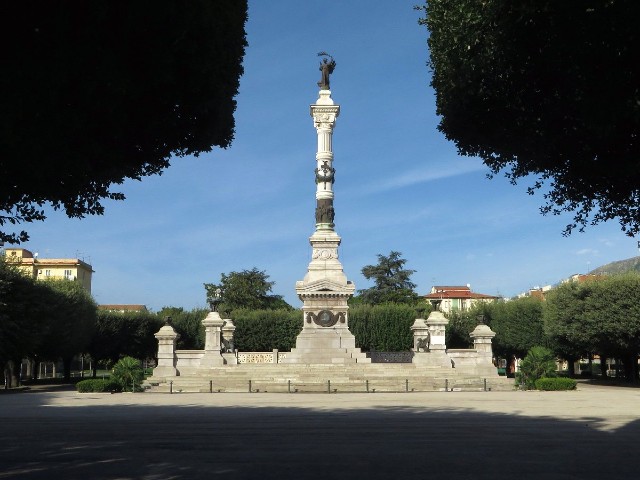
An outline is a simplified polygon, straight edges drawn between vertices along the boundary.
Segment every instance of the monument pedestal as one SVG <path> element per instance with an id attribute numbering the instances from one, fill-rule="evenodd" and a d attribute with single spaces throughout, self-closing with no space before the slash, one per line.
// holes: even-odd
<path id="1" fill-rule="evenodd" d="M 176 353 L 176 343 L 179 336 L 171 326 L 167 323 L 154 335 L 158 341 L 157 365 L 153 371 L 153 376 L 157 378 L 169 377 L 177 375 L 176 362 L 177 364 Z"/>
<path id="2" fill-rule="evenodd" d="M 413 332 L 414 340 L 414 355 L 412 361 L 415 365 L 434 366 L 448 368 L 452 368 L 452 363 L 446 349 L 445 335 L 445 331 L 448 320 L 441 312 L 436 310 L 430 313 L 428 319 L 417 318 L 411 328 Z"/>

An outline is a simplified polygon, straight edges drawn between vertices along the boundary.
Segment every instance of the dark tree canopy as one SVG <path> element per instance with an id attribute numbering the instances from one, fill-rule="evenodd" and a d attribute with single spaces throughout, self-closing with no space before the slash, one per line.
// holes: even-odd
<path id="1" fill-rule="evenodd" d="M 293 309 L 290 305 L 284 301 L 282 296 L 270 294 L 275 282 L 269 281 L 269 275 L 264 271 L 260 271 L 255 267 L 250 270 L 244 270 L 240 272 L 233 271 L 227 274 L 221 274 L 220 284 L 204 284 L 207 295 L 207 301 L 211 302 L 215 295 L 216 290 L 220 290 L 222 303 L 220 308 L 226 312 L 238 309 L 264 310 L 285 309 Z"/>
<path id="2" fill-rule="evenodd" d="M 544 333 L 543 324 L 543 312 L 544 304 L 540 299 L 532 297 L 523 297 L 504 302 L 497 302 L 490 305 L 491 314 L 490 327 L 496 334 L 493 347 L 495 353 L 509 359 L 513 355 L 522 359 L 533 346 L 548 346 L 549 342 Z"/>
<path id="3" fill-rule="evenodd" d="M 186 312 L 183 307 L 177 307 L 165 306 L 157 313 L 157 317 L 164 322 L 170 316 L 170 323 L 179 335 L 177 342 L 177 349 L 200 350 L 204 349 L 205 343 L 205 334 L 202 322 L 210 311 L 208 309 L 196 308 Z"/>
<path id="4" fill-rule="evenodd" d="M 98 309 L 95 330 L 87 351 L 94 360 L 94 372 L 98 360 L 109 360 L 114 363 L 124 356 L 132 356 L 143 359 L 154 357 L 157 353 L 158 343 L 154 335 L 162 326 L 162 322 L 158 315 L 147 312 L 130 312 L 124 313 Z"/>
<path id="5" fill-rule="evenodd" d="M 461 154 L 480 157 L 494 174 L 503 171 L 513 182 L 530 175 L 536 178 L 528 193 L 543 187 L 545 204 L 541 209 L 543 213 L 573 212 L 574 218 L 564 232 L 616 218 L 628 235 L 640 233 L 640 89 L 640 64 L 637 60 L 640 38 L 637 20 L 640 16 L 640 3 L 635 0 L 591 0 L 579 1 L 527 0 L 518 2 L 462 0 L 429 0 L 423 8 L 426 16 L 419 22 L 429 29 L 430 66 L 433 72 L 432 85 L 436 93 L 437 114 L 442 117 L 438 129 L 455 143 Z"/>
<path id="6" fill-rule="evenodd" d="M 31 278 L 25 275 L 15 265 L 6 262 L 4 256 L 0 254 L 0 366 L 11 360 L 18 362 L 24 357 L 35 354 L 37 347 L 41 344 L 43 333 L 48 330 L 47 312 L 52 299 L 52 293 L 43 282 L 37 283 Z"/>
<path id="7" fill-rule="evenodd" d="M 544 316 L 545 331 L 562 347 L 573 349 L 576 353 L 585 356 L 596 352 L 603 356 L 612 355 L 623 357 L 630 354 L 636 358 L 640 352 L 640 274 L 627 274 L 607 277 L 582 283 L 569 282 L 554 289 L 548 294 Z"/>
<path id="8" fill-rule="evenodd" d="M 360 290 L 359 295 L 364 303 L 371 304 L 378 304 L 387 302 L 402 303 L 415 303 L 417 299 L 417 295 L 414 291 L 416 285 L 410 281 L 410 277 L 416 271 L 403 268 L 407 260 L 402 258 L 402 253 L 392 250 L 388 256 L 378 254 L 378 264 L 374 265 L 368 265 L 362 268 L 361 272 L 366 279 L 374 281 L 375 285 L 371 288 Z"/>
<path id="9" fill-rule="evenodd" d="M 148 2 L 131 2 L 99 0 L 89 2 L 59 1 L 12 2 L 4 7 L 2 28 L 5 51 L 0 85 L 2 112 L 0 119 L 0 226 L 44 219 L 43 205 L 49 204 L 73 217 L 103 213 L 102 198 L 123 199 L 123 195 L 111 190 L 112 185 L 158 173 L 169 166 L 172 156 L 197 155 L 216 146 L 228 148 L 234 136 L 234 114 L 245 46 L 246 0 L 204 0 Z M 18 242 L 29 238 L 25 231 L 15 235 L 0 231 L 0 241 Z"/>

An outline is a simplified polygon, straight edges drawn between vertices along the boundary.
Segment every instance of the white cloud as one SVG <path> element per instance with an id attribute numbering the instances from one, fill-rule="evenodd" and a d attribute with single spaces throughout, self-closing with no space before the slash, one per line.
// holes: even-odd
<path id="1" fill-rule="evenodd" d="M 612 241 L 608 239 L 600 239 L 599 242 L 605 246 L 607 247 L 611 247 L 615 246 L 615 243 Z"/>
<path id="2" fill-rule="evenodd" d="M 576 255 L 596 255 L 599 253 L 598 250 L 588 248 L 584 248 L 577 251 L 576 250 Z"/>
<path id="3" fill-rule="evenodd" d="M 473 172 L 488 169 L 482 164 L 470 161 L 463 162 L 457 161 L 451 161 L 445 165 L 436 166 L 432 165 L 426 168 L 415 169 L 390 178 L 375 187 L 378 190 L 391 190 L 417 184 L 429 182 L 462 175 Z"/>

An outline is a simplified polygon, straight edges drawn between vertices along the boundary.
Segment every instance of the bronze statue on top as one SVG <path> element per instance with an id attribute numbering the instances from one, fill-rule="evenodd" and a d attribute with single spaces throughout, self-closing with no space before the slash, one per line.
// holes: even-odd
<path id="1" fill-rule="evenodd" d="M 325 52 L 319 52 L 318 55 L 319 56 L 325 57 L 321 63 L 319 69 L 321 72 L 321 80 L 317 84 L 321 90 L 330 90 L 330 74 L 332 74 L 336 66 L 336 63 L 332 56 Z"/>

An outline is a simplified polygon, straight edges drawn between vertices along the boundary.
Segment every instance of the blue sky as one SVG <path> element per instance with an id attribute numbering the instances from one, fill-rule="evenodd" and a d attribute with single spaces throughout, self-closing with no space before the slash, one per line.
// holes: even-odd
<path id="1" fill-rule="evenodd" d="M 204 282 L 219 282 L 220 274 L 258 267 L 276 282 L 274 290 L 294 306 L 301 306 L 293 288 L 306 272 L 311 252 L 308 240 L 314 229 L 316 134 L 308 107 L 317 100 L 319 74 L 317 52 L 328 51 L 338 63 L 331 80 L 332 97 L 342 108 L 334 133 L 336 231 L 343 237 L 340 253 L 345 272 L 359 290 L 372 285 L 359 273 L 364 265 L 375 263 L 378 255 L 400 250 L 407 261 L 406 267 L 417 271 L 412 278 L 423 295 L 434 285 L 470 284 L 476 292 L 512 296 L 538 285 L 553 283 L 611 261 L 637 255 L 636 240 L 625 236 L 613 222 L 564 238 L 561 233 L 571 216 L 542 217 L 538 210 L 544 199 L 526 194 L 527 183 L 513 187 L 505 178 L 486 179 L 487 170 L 478 159 L 457 156 L 456 148 L 436 130 L 438 122 L 427 63 L 426 29 L 418 25 L 419 12 L 413 11 L 414 0 L 300 2 L 291 0 L 263 1 L 250 1 L 247 49 L 236 114 L 236 134 L 233 146 L 194 158 L 177 158 L 163 175 L 125 183 L 120 189 L 128 198 L 123 202 L 106 202 L 106 215 L 76 220 L 54 211 L 44 223 L 27 225 L 32 239 L 23 246 L 44 257 L 81 257 L 94 266 L 93 294 L 99 304 L 144 304 L 155 311 L 167 305 L 191 308 L 205 305 Z"/>

